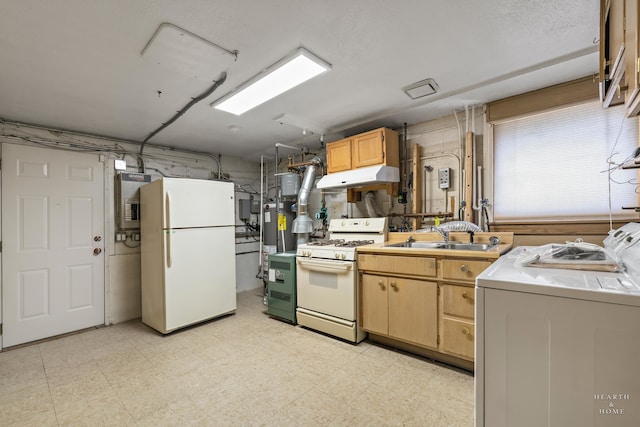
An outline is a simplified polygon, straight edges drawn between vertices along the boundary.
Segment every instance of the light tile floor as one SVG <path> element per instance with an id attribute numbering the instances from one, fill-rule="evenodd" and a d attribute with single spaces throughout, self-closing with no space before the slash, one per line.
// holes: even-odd
<path id="1" fill-rule="evenodd" d="M 473 375 L 463 371 L 366 342 L 354 345 L 266 316 L 260 289 L 238 294 L 238 307 L 235 314 L 163 337 L 137 320 L 92 330 L 0 353 L 0 426 L 92 426 L 103 425 L 176 426 L 191 425 L 214 426 L 253 425 L 276 426 L 473 426 Z"/>

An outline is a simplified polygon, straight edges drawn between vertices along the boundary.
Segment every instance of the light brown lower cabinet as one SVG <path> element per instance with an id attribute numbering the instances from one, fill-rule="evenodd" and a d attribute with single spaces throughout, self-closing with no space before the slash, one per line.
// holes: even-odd
<path id="1" fill-rule="evenodd" d="M 475 325 L 475 277 L 492 263 L 494 259 L 451 257 L 414 257 L 403 255 L 373 254 L 358 254 L 358 267 L 360 271 L 360 321 L 362 329 L 370 333 L 373 340 L 472 370 L 474 365 Z"/>
<path id="2" fill-rule="evenodd" d="M 361 278 L 362 300 L 362 328 L 367 331 L 406 342 L 434 349 L 438 347 L 438 296 L 437 283 L 428 281 L 370 274 L 362 274 Z"/>
<path id="3" fill-rule="evenodd" d="M 441 287 L 442 301 L 441 318 L 440 322 L 441 328 L 440 350 L 445 353 L 469 360 L 474 360 L 475 325 L 474 322 L 475 298 L 475 288 L 471 286 L 444 284 Z"/>

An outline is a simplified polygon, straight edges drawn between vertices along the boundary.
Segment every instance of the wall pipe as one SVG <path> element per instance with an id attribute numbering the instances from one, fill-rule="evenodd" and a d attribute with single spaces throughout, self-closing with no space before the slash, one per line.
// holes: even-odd
<path id="1" fill-rule="evenodd" d="M 260 166 L 260 176 L 261 180 L 260 189 L 260 239 L 259 262 L 259 267 L 261 272 L 263 262 L 264 238 L 264 200 L 266 193 L 264 189 L 265 185 L 265 178 L 267 175 L 269 169 L 265 170 L 265 166 L 264 159 L 271 157 L 261 155 Z"/>
<path id="2" fill-rule="evenodd" d="M 462 162 L 461 158 L 456 155 L 452 153 L 444 153 L 442 154 L 426 156 L 420 156 L 420 161 L 436 159 L 446 157 L 452 157 L 457 161 L 458 165 L 458 170 L 461 171 L 461 177 L 459 188 L 459 198 L 461 199 L 463 198 L 462 185 L 465 181 L 465 176 L 466 170 L 462 169 Z M 426 212 L 427 187 L 426 172 L 425 168 L 424 194 L 423 206 L 424 206 L 423 212 Z"/>
<path id="3" fill-rule="evenodd" d="M 428 189 L 427 181 L 428 183 L 427 178 L 428 167 L 426 164 L 423 169 L 423 180 L 424 184 L 422 205 L 421 208 L 421 212 L 427 212 L 427 207 L 426 209 L 427 203 L 427 187 Z"/>

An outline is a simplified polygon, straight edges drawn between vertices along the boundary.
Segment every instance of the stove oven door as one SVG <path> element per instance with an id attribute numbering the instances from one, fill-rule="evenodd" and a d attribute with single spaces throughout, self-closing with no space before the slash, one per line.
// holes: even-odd
<path id="1" fill-rule="evenodd" d="M 345 261 L 297 257 L 297 303 L 298 307 L 353 322 L 356 320 L 356 265 L 354 261 Z"/>

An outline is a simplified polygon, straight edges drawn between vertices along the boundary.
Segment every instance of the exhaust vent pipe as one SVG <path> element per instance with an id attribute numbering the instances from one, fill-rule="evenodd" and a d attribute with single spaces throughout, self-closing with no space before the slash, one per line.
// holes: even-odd
<path id="1" fill-rule="evenodd" d="M 309 196 L 315 182 L 316 170 L 317 166 L 322 163 L 320 157 L 315 157 L 310 161 L 312 164 L 307 166 L 304 176 L 302 184 L 298 193 L 297 210 L 297 215 L 292 224 L 292 233 L 298 234 L 297 243 L 299 245 L 308 242 L 309 236 L 313 231 L 313 222 L 308 213 L 308 206 Z"/>
<path id="2" fill-rule="evenodd" d="M 365 205 L 367 213 L 370 218 L 383 217 L 383 213 L 381 212 L 376 204 L 375 199 L 376 195 L 374 191 L 368 191 L 365 195 Z"/>

